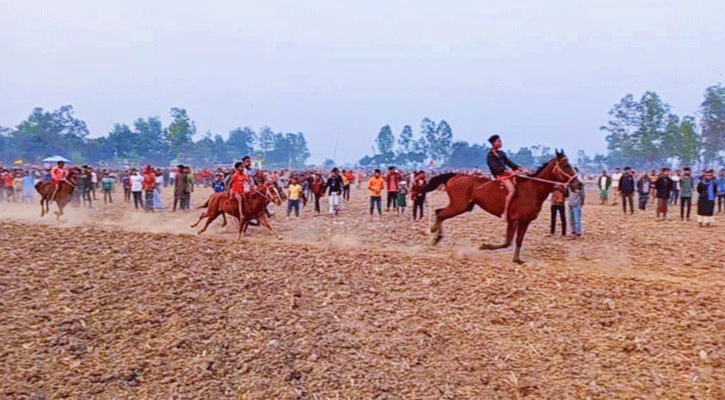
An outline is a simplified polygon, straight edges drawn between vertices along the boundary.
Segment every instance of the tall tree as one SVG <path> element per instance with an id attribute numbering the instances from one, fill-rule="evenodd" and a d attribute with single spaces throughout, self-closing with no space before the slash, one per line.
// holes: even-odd
<path id="1" fill-rule="evenodd" d="M 702 130 L 703 154 L 706 163 L 714 163 L 718 158 L 719 154 L 725 146 L 725 88 L 721 85 L 709 86 L 705 91 L 704 99 L 700 106 L 701 119 L 700 123 Z"/>
<path id="2" fill-rule="evenodd" d="M 416 150 L 424 153 L 427 155 L 432 155 L 432 144 L 435 140 L 436 132 L 437 127 L 435 122 L 430 119 L 426 117 L 422 120 L 420 125 L 421 129 L 421 137 L 418 141 L 416 146 Z"/>
<path id="3" fill-rule="evenodd" d="M 142 161 L 149 163 L 166 163 L 169 159 L 168 154 L 169 146 L 165 139 L 165 132 L 161 121 L 158 116 L 152 116 L 147 119 L 141 118 L 134 121 L 134 128 L 136 135 L 134 139 L 137 140 L 136 150 Z"/>
<path id="4" fill-rule="evenodd" d="M 685 116 L 680 123 L 678 131 L 678 136 L 675 141 L 676 145 L 673 152 L 679 159 L 682 164 L 689 165 L 698 161 L 700 152 L 702 146 L 701 142 L 701 138 L 697 131 L 695 119 L 691 116 Z"/>
<path id="5" fill-rule="evenodd" d="M 170 112 L 173 120 L 167 130 L 166 135 L 169 145 L 173 148 L 179 148 L 181 145 L 192 142 L 192 138 L 196 131 L 195 126 L 188 115 L 186 110 L 181 108 L 172 108 Z"/>
<path id="6" fill-rule="evenodd" d="M 376 140 L 376 144 L 379 152 L 384 155 L 393 154 L 393 146 L 395 142 L 394 136 L 391 127 L 388 125 L 384 125 L 381 129 L 377 136 Z"/>
<path id="7" fill-rule="evenodd" d="M 633 94 L 628 94 L 615 104 L 609 112 L 609 119 L 607 125 L 599 128 L 610 133 L 605 138 L 609 152 L 611 161 L 618 165 L 627 164 L 633 160 L 632 150 L 634 147 L 635 135 L 642 125 L 642 108 L 639 102 L 635 100 Z"/>
<path id="8" fill-rule="evenodd" d="M 659 164 L 667 155 L 662 153 L 663 143 L 663 137 L 666 124 L 666 117 L 670 110 L 670 106 L 664 102 L 658 94 L 653 92 L 646 92 L 642 97 L 640 101 L 640 108 L 642 112 L 641 125 L 636 134 L 635 147 L 635 154 L 637 158 L 643 160 L 647 167 L 653 167 Z"/>
<path id="9" fill-rule="evenodd" d="M 407 153 L 411 151 L 413 146 L 413 133 L 412 129 L 409 125 L 405 125 L 400 135 L 398 140 L 399 150 L 400 153 Z"/>
<path id="10" fill-rule="evenodd" d="M 441 120 L 434 131 L 434 135 L 426 138 L 430 146 L 431 155 L 442 164 L 446 161 L 451 151 L 452 138 L 453 138 L 452 130 L 450 126 L 445 120 Z"/>
<path id="11" fill-rule="evenodd" d="M 85 139 L 89 133 L 84 121 L 77 119 L 73 116 L 73 106 L 66 105 L 52 112 L 45 111 L 41 108 L 35 108 L 29 117 L 18 125 L 11 135 L 19 156 L 29 160 L 37 160 L 50 154 L 63 153 L 68 155 L 73 152 L 82 152 L 85 144 Z"/>
<path id="12" fill-rule="evenodd" d="M 271 128 L 267 126 L 263 126 L 260 130 L 258 136 L 258 146 L 262 156 L 266 160 L 268 153 L 274 149 L 275 139 L 275 135 Z"/>
<path id="13" fill-rule="evenodd" d="M 256 137 L 256 133 L 249 127 L 242 128 L 238 127 L 230 132 L 227 143 L 229 150 L 233 152 L 235 158 L 241 159 L 244 156 L 253 154 L 254 150 L 254 144 Z"/>

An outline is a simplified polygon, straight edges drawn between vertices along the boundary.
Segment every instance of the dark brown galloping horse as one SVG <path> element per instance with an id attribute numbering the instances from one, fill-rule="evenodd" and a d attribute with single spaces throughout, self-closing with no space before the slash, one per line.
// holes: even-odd
<path id="1" fill-rule="evenodd" d="M 207 228 L 217 217 L 221 215 L 224 221 L 222 226 L 226 226 L 227 223 L 225 214 L 229 214 L 239 220 L 239 231 L 237 239 L 239 240 L 249 224 L 251 220 L 255 219 L 277 237 L 279 236 L 270 225 L 267 219 L 266 211 L 267 205 L 273 202 L 277 205 L 281 205 L 282 198 L 278 189 L 272 182 L 267 182 L 255 188 L 246 195 L 242 210 L 243 215 L 239 217 L 239 208 L 237 200 L 224 193 L 216 193 L 210 196 L 206 203 L 198 208 L 203 208 L 208 207 L 206 211 L 202 213 L 197 221 L 191 227 L 195 227 L 205 218 L 207 218 L 205 225 L 197 234 L 203 233 Z"/>
<path id="2" fill-rule="evenodd" d="M 563 152 L 556 151 L 556 156 L 530 176 L 522 175 L 517 176 L 516 192 L 510 204 L 507 217 L 507 230 L 505 242 L 499 245 L 482 244 L 478 249 L 487 250 L 506 248 L 510 246 L 516 233 L 516 246 L 513 261 L 521 265 L 520 251 L 524 237 L 530 223 L 537 218 L 543 203 L 558 183 L 567 184 L 573 189 L 584 187 Z M 433 177 L 423 191 L 428 193 L 444 183 L 450 202 L 447 207 L 435 210 L 436 220 L 430 231 L 435 234 L 434 243 L 438 243 L 443 236 L 441 223 L 446 220 L 471 210 L 477 205 L 495 216 L 502 216 L 506 193 L 501 181 L 464 174 L 448 173 Z"/>
<path id="3" fill-rule="evenodd" d="M 59 183 L 56 192 L 56 188 L 52 181 L 43 182 L 39 182 L 35 185 L 36 191 L 40 194 L 41 216 L 42 217 L 50 213 L 50 203 L 55 200 L 59 210 L 55 212 L 58 220 L 63 213 L 63 209 L 72 199 L 73 192 L 77 184 L 77 176 L 81 172 L 79 168 L 75 167 L 68 168 L 68 175 L 65 181 Z"/>

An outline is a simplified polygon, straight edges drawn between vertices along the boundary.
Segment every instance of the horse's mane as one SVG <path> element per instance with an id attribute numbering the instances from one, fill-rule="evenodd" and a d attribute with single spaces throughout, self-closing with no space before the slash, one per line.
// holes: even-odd
<path id="1" fill-rule="evenodd" d="M 532 176 L 537 176 L 541 173 L 542 173 L 545 168 L 547 167 L 550 162 L 551 161 L 547 161 L 533 173 L 532 172 Z"/>

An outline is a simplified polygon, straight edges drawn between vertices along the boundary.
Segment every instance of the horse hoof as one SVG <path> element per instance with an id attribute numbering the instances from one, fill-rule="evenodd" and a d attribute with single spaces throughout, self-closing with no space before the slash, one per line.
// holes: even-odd
<path id="1" fill-rule="evenodd" d="M 514 259 L 513 262 L 519 265 L 525 264 L 525 261 L 524 261 L 520 259 Z"/>

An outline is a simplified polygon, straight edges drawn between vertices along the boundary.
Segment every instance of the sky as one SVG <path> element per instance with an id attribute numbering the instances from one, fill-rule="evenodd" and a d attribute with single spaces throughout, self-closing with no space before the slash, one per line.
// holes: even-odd
<path id="1" fill-rule="evenodd" d="M 312 155 L 310 162 L 318 164 L 329 157 L 340 163 L 354 162 L 370 152 L 381 126 L 390 124 L 396 137 L 407 123 L 417 135 L 422 118 L 449 122 L 455 139 L 482 144 L 493 132 L 503 136 L 504 150 L 539 144 L 568 151 L 606 152 L 606 144 L 600 126 L 606 124 L 608 110 L 629 92 L 639 97 L 647 90 L 657 91 L 679 116 L 696 113 L 706 87 L 722 82 L 725 69 L 725 4 L 721 1 L 519 1 L 515 0 L 445 1 L 209 1 L 45 1 L 3 0 L 0 4 L 0 126 L 16 126 L 36 107 L 54 110 L 65 104 L 73 105 L 76 117 L 86 121 L 92 137 L 107 135 L 114 123 L 132 123 L 136 118 L 157 115 L 168 125 L 170 107 L 186 108 L 200 132 L 226 135 L 237 126 L 270 126 L 276 132 L 304 132 Z"/>

